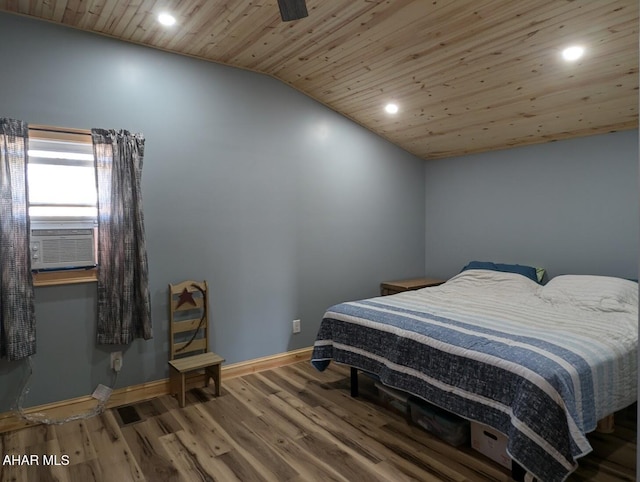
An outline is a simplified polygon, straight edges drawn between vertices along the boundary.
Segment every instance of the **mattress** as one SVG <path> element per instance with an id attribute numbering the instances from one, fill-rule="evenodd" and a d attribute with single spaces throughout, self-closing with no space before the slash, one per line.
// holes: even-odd
<path id="1" fill-rule="evenodd" d="M 314 346 L 311 362 L 321 371 L 333 360 L 377 375 L 384 384 L 408 392 L 469 420 L 489 425 L 508 437 L 507 453 L 532 475 L 543 481 L 562 481 L 577 467 L 578 459 L 592 450 L 585 434 L 595 430 L 598 420 L 636 401 L 637 373 L 638 283 L 616 278 L 593 276 L 559 276 L 542 286 L 520 274 L 468 269 L 442 285 L 394 295 L 338 304 L 328 309 L 322 321 Z"/>

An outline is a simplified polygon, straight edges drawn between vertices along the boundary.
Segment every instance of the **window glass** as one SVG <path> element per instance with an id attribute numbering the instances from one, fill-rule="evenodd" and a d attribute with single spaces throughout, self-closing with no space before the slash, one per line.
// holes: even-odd
<path id="1" fill-rule="evenodd" d="M 93 150 L 89 137 L 87 142 L 78 142 L 58 140 L 40 139 L 36 138 L 29 141 L 28 183 L 29 188 L 30 218 L 63 218 L 73 219 L 84 218 L 97 219 L 97 197 L 93 156 Z"/>

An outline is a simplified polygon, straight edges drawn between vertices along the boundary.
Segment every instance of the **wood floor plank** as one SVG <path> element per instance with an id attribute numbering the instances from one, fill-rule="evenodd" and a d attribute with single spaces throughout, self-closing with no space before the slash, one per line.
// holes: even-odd
<path id="1" fill-rule="evenodd" d="M 305 435 L 304 427 L 298 424 L 293 423 L 279 411 L 277 411 L 269 401 L 268 397 L 263 396 L 243 380 L 237 392 L 233 387 L 229 389 L 230 394 L 246 406 L 247 402 L 254 404 L 254 410 L 258 413 L 257 417 L 267 421 L 273 426 L 278 428 L 277 432 L 290 439 L 294 440 Z M 251 420 L 256 417 L 252 417 Z"/>
<path id="2" fill-rule="evenodd" d="M 17 482 L 25 479 L 26 468 L 13 462 L 14 457 L 19 457 L 24 454 L 26 454 L 26 447 L 22 445 L 20 431 L 13 431 L 0 434 L 0 446 L 2 449 L 2 455 L 3 459 L 7 456 L 11 457 L 11 463 L 6 464 L 3 462 L 0 466 L 0 482 Z"/>
<path id="3" fill-rule="evenodd" d="M 312 423 L 317 427 L 329 435 L 340 444 L 348 449 L 353 451 L 373 464 L 377 464 L 385 459 L 386 454 L 382 446 L 378 444 L 375 440 L 365 435 L 360 431 L 345 423 L 339 418 L 328 412 L 321 407 L 310 407 L 294 396 L 285 392 L 280 392 L 275 395 L 283 400 L 298 411 Z"/>
<path id="4" fill-rule="evenodd" d="M 233 450 L 223 433 L 215 428 L 212 422 L 212 418 L 207 412 L 199 411 L 194 405 L 190 405 L 181 410 L 175 410 L 174 416 L 184 429 L 176 433 L 179 435 L 185 432 L 189 433 L 195 443 L 202 449 L 215 456 L 219 456 Z"/>
<path id="5" fill-rule="evenodd" d="M 363 463 L 363 460 L 355 455 L 353 451 L 347 450 L 340 444 L 334 443 L 320 434 L 312 433 L 294 441 L 304 452 L 313 454 L 316 460 L 334 469 L 343 477 L 350 481 L 356 480 L 360 480 L 384 482 L 395 482 L 394 479 L 388 479 L 381 474 L 370 464 Z"/>
<path id="6" fill-rule="evenodd" d="M 151 419 L 148 419 L 155 422 L 159 429 L 164 434 L 174 433 L 182 429 L 181 425 L 176 419 L 173 411 L 169 411 Z"/>
<path id="7" fill-rule="evenodd" d="M 46 441 L 56 439 L 55 425 L 35 425 L 26 428 L 18 432 L 20 443 L 26 446 L 30 446 L 42 443 Z"/>
<path id="8" fill-rule="evenodd" d="M 245 420 L 256 416 L 254 412 L 249 409 L 229 392 L 225 395 L 200 405 L 200 407 L 204 407 L 215 420 L 219 423 L 224 423 L 226 422 L 238 424 Z"/>
<path id="9" fill-rule="evenodd" d="M 252 385 L 258 390 L 266 395 L 269 395 L 277 392 L 281 390 L 282 388 L 265 378 L 262 373 L 254 373 L 243 377 L 246 381 Z"/>
<path id="10" fill-rule="evenodd" d="M 80 420 L 64 424 L 55 426 L 55 431 L 56 437 L 60 446 L 61 454 L 67 454 L 70 458 L 70 465 L 81 463 L 96 459 L 97 455 L 90 438 L 86 423 Z"/>
<path id="11" fill-rule="evenodd" d="M 301 370 L 306 372 L 311 376 L 322 382 L 332 382 L 345 380 L 344 379 L 345 374 L 349 373 L 349 367 L 340 363 L 332 362 L 322 371 L 318 370 L 312 362 L 308 361 L 289 365 L 297 370 Z"/>
<path id="12" fill-rule="evenodd" d="M 283 459 L 288 464 L 298 473 L 302 480 L 311 481 L 333 481 L 348 482 L 348 479 L 335 470 L 329 465 L 317 459 L 313 453 L 309 453 L 303 449 L 285 434 L 278 430 L 279 427 L 275 427 L 261 417 L 256 418 L 242 422 L 251 429 L 253 433 L 276 451 Z"/>
<path id="13" fill-rule="evenodd" d="M 400 482 L 423 482 L 430 481 L 439 482 L 436 477 L 421 471 L 407 463 L 406 467 L 401 467 L 389 460 L 385 460 L 375 465 L 375 469 L 381 474 L 390 480 L 394 480 Z"/>
<path id="14" fill-rule="evenodd" d="M 301 376 L 298 372 L 291 370 L 287 370 L 288 367 L 283 367 L 277 371 L 271 371 L 262 373 L 261 376 L 269 380 L 283 390 L 285 390 L 299 398 L 304 402 L 311 406 L 317 406 L 323 403 L 325 399 L 305 389 L 309 383 L 309 379 Z"/>
<path id="15" fill-rule="evenodd" d="M 260 470 L 260 467 L 249 463 L 250 459 L 246 459 L 240 451 L 230 451 L 219 456 L 218 459 L 226 465 L 235 475 L 241 482 L 264 482 L 278 480 L 276 476 L 275 480 L 270 474 L 266 474 Z"/>
<path id="16" fill-rule="evenodd" d="M 340 417 L 349 425 L 366 434 L 371 438 L 377 440 L 384 440 L 384 449 L 388 452 L 391 448 L 395 453 L 396 464 L 403 465 L 398 460 L 408 460 L 414 465 L 419 466 L 424 473 L 439 474 L 440 480 L 447 480 L 448 474 L 448 465 L 453 465 L 463 478 L 470 480 L 509 480 L 508 471 L 489 460 L 488 463 L 477 462 L 477 457 L 462 455 L 462 464 L 458 459 L 458 450 L 417 428 L 409 426 L 404 418 L 380 408 L 366 399 L 358 400 L 355 404 L 347 389 L 342 395 L 348 397 L 350 404 L 342 396 L 337 398 L 337 404 L 326 405 L 325 409 L 331 413 Z M 414 434 L 413 441 L 417 437 L 421 437 L 418 447 L 426 450 L 416 450 L 416 445 L 402 443 L 402 437 L 395 439 L 386 427 L 391 424 L 404 427 Z M 368 407 L 369 413 L 365 409 L 343 413 L 343 407 Z M 325 390 L 326 388 L 314 383 L 308 383 L 307 390 Z M 371 412 L 380 417 L 380 423 L 376 424 L 377 430 L 371 424 Z M 309 368 L 302 364 L 297 364 L 287 369 Z M 447 460 L 448 464 L 443 466 L 438 460 Z M 453 459 L 442 454 L 443 450 L 447 455 L 455 454 Z M 428 452 L 436 454 L 435 458 L 427 456 Z M 348 371 L 344 371 L 343 378 L 348 375 Z M 362 417 L 363 413 L 367 414 L 366 419 Z M 417 457 L 415 452 L 421 452 Z M 372 384 L 368 381 L 370 389 Z"/>
<path id="17" fill-rule="evenodd" d="M 307 435 L 296 439 L 296 443 L 308 451 L 316 454 L 317 458 L 339 470 L 339 472 L 350 480 L 360 477 L 366 480 L 388 480 L 380 476 L 372 465 L 372 461 L 365 452 L 360 450 L 351 443 L 344 443 L 323 426 L 314 422 L 314 417 L 310 417 L 305 404 L 301 400 L 297 399 L 287 392 L 279 392 L 269 396 L 268 399 L 278 413 L 290 422 L 303 428 Z M 373 464 L 377 463 L 383 459 L 375 457 Z"/>
<path id="18" fill-rule="evenodd" d="M 510 471 L 474 451 L 469 447 L 454 447 L 416 426 L 395 420 L 391 421 L 380 429 L 382 433 L 376 436 L 381 438 L 393 437 L 401 442 L 394 450 L 401 451 L 401 456 L 408 460 L 415 460 L 415 447 L 419 447 L 418 454 L 426 453 L 438 460 L 446 460 L 456 471 L 465 476 L 467 480 L 480 481 L 502 481 L 506 482 L 511 480 Z"/>
<path id="19" fill-rule="evenodd" d="M 125 427 L 121 429 L 133 456 L 138 462 L 141 470 L 145 478 L 150 481 L 177 482 L 181 479 L 178 471 L 174 466 L 160 439 L 163 436 L 174 432 L 166 432 L 154 419 L 147 419 L 145 421 Z"/>
<path id="20" fill-rule="evenodd" d="M 221 416 L 220 404 L 210 402 L 199 406 L 196 409 L 205 412 L 211 416 L 213 426 L 222 432 L 234 447 L 244 458 L 249 463 L 258 469 L 262 473 L 266 480 L 277 482 L 284 480 L 291 480 L 297 476 L 296 472 L 274 451 L 268 445 L 263 443 L 255 434 L 233 417 Z"/>
<path id="21" fill-rule="evenodd" d="M 169 455 L 171 461 L 181 475 L 181 479 L 185 481 L 239 481 L 232 472 L 223 464 L 217 462 L 215 458 L 194 449 L 193 444 L 189 442 L 190 435 L 180 431 L 162 436 L 160 439 L 166 450 Z M 178 435 L 179 433 L 183 435 L 181 439 Z"/>
<path id="22" fill-rule="evenodd" d="M 216 397 L 212 387 L 190 390 L 187 395 L 187 407 L 180 408 L 175 397 L 165 396 L 131 405 L 121 412 L 114 409 L 92 418 L 58 425 L 38 425 L 0 435 L 0 453 L 11 455 L 30 454 L 69 456 L 69 465 L 34 466 L 13 464 L 0 465 L 0 482 L 120 482 L 139 481 L 160 482 L 227 481 L 258 482 L 360 481 L 425 482 L 509 482 L 510 472 L 469 447 L 454 448 L 408 421 L 407 417 L 388 410 L 379 404 L 377 389 L 370 377 L 360 376 L 360 397 L 349 396 L 349 368 L 332 363 L 324 372 L 318 372 L 307 360 L 292 365 L 251 374 L 224 381 L 221 396 Z M 616 414 L 614 434 L 588 433 L 593 452 L 579 460 L 579 469 L 568 477 L 567 482 L 615 482 L 635 480 L 637 418 L 635 405 Z"/>
<path id="23" fill-rule="evenodd" d="M 97 454 L 99 454 L 98 462 L 103 473 L 108 475 L 111 480 L 118 481 L 144 481 L 145 479 L 139 466 L 135 458 L 132 456 L 131 451 L 116 421 L 112 411 L 108 411 L 95 418 L 102 422 L 97 425 L 92 426 L 88 424 L 90 429 L 89 434 L 90 439 Z M 113 462 L 118 460 L 118 464 Z"/>
<path id="24" fill-rule="evenodd" d="M 259 407 L 259 404 L 262 398 L 259 393 L 255 393 L 257 390 L 251 388 L 249 384 L 242 378 L 237 378 L 231 380 L 225 384 L 226 390 L 237 400 L 244 405 L 245 408 L 254 416 L 260 416 L 264 414 Z"/>
<path id="25" fill-rule="evenodd" d="M 72 465 L 68 469 L 69 479 L 70 481 L 97 482 L 103 481 L 107 479 L 107 475 L 102 472 L 100 465 L 97 460 L 91 460 Z"/>
<path id="26" fill-rule="evenodd" d="M 382 426 L 389 422 L 389 417 L 393 418 L 397 418 L 398 416 L 389 412 L 380 410 L 367 396 L 366 391 L 362 390 L 362 396 L 354 399 L 349 393 L 349 385 L 342 382 L 338 384 L 332 384 L 310 383 L 306 389 L 323 398 L 322 406 L 343 419 L 349 419 L 354 426 L 374 424 L 378 426 Z"/>
<path id="27" fill-rule="evenodd" d="M 16 480 L 20 481 L 25 480 L 51 481 L 60 482 L 73 482 L 69 475 L 67 467 L 63 465 L 64 461 L 62 457 L 63 454 L 58 439 L 51 439 L 38 444 L 32 445 L 22 453 L 38 456 L 39 461 L 34 465 L 22 466 L 21 477 Z M 70 461 L 73 455 L 69 453 Z"/>

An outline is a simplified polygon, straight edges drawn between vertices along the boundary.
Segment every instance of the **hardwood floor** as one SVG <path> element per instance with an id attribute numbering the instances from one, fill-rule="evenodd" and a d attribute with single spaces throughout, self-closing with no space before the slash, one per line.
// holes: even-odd
<path id="1" fill-rule="evenodd" d="M 361 377 L 360 398 L 349 397 L 349 370 L 334 364 L 322 374 L 305 362 L 223 381 L 221 396 L 214 399 L 212 389 L 192 390 L 187 397 L 187 407 L 180 409 L 176 400 L 168 396 L 109 411 L 91 419 L 50 426 L 36 426 L 0 435 L 0 481 L 120 482 L 135 481 L 292 481 L 505 481 L 511 480 L 508 471 L 469 448 L 456 449 L 407 422 L 404 418 L 373 403 L 375 392 L 372 383 Z M 616 414 L 616 433 L 607 435 L 594 434 L 589 438 L 595 451 L 581 460 L 579 470 L 570 476 L 569 481 L 635 481 L 636 418 L 634 408 Z M 38 464 L 7 463 L 6 456 L 20 458 L 26 455 L 36 456 Z"/>

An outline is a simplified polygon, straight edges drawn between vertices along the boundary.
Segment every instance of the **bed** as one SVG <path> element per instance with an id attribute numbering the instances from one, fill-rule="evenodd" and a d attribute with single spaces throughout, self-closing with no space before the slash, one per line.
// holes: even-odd
<path id="1" fill-rule="evenodd" d="M 592 450 L 585 434 L 596 429 L 597 421 L 636 402 L 637 371 L 638 283 L 614 277 L 574 275 L 557 276 L 544 285 L 520 273 L 468 268 L 440 286 L 388 296 L 338 304 L 327 310 L 314 343 L 312 362 L 317 369 L 324 370 L 332 360 L 372 374 L 386 385 L 412 394 L 469 420 L 488 425 L 508 436 L 507 453 L 533 477 L 545 482 L 562 481 L 577 468 L 578 459 Z"/>

